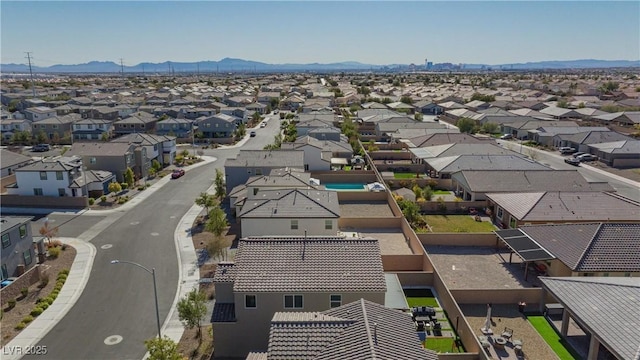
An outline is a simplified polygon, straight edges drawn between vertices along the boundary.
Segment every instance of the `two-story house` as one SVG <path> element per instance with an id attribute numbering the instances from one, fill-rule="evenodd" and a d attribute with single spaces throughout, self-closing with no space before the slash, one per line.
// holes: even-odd
<path id="1" fill-rule="evenodd" d="M 116 136 L 129 134 L 134 133 L 150 133 L 155 131 L 156 125 L 159 119 L 152 115 L 145 112 L 138 112 L 126 118 L 114 122 L 114 131 Z"/>
<path id="2" fill-rule="evenodd" d="M 203 138 L 209 139 L 218 138 L 228 138 L 232 136 L 237 127 L 238 118 L 234 116 L 223 114 L 218 114 L 213 116 L 202 118 L 196 120 L 198 131 L 202 133 Z"/>
<path id="3" fill-rule="evenodd" d="M 81 120 L 81 116 L 78 114 L 73 113 L 63 116 L 55 116 L 42 120 L 36 121 L 32 123 L 32 132 L 35 134 L 44 133 L 47 139 L 51 140 L 67 138 L 70 140 L 73 129 L 73 124 L 76 122 Z"/>
<path id="4" fill-rule="evenodd" d="M 164 135 L 175 136 L 178 138 L 192 138 L 192 133 L 197 130 L 197 126 L 196 126 L 194 121 L 187 118 L 168 118 L 163 120 L 160 120 L 157 124 L 156 134 L 160 135 Z"/>
<path id="5" fill-rule="evenodd" d="M 26 119 L 30 121 L 37 121 L 45 119 L 56 116 L 57 114 L 56 110 L 48 107 L 41 106 L 32 107 L 28 108 L 23 111 Z"/>
<path id="6" fill-rule="evenodd" d="M 80 143 L 74 143 L 65 155 L 73 155 L 81 157 L 84 165 L 88 170 L 104 170 L 114 173 L 118 182 L 124 182 L 124 174 L 129 167 L 135 172 L 138 171 L 137 176 L 140 177 L 140 172 L 142 168 L 142 163 L 137 163 L 136 160 L 146 159 L 146 147 L 138 147 L 134 144 L 126 143 L 100 142 L 82 142 Z"/>
<path id="7" fill-rule="evenodd" d="M 108 140 L 113 136 L 113 123 L 107 120 L 93 119 L 83 119 L 78 121 L 73 124 L 73 137 L 74 141 L 79 140 L 101 140 L 105 135 Z"/>
<path id="8" fill-rule="evenodd" d="M 275 313 L 282 311 L 323 311 L 362 299 L 384 305 L 386 288 L 378 240 L 370 238 L 314 237 L 274 237 L 244 238 L 240 240 L 234 263 L 223 263 L 219 265 L 214 276 L 216 299 L 212 318 L 214 338 L 215 357 L 246 357 L 249 352 L 267 350 L 270 323 Z"/>
<path id="9" fill-rule="evenodd" d="M 284 150 L 300 150 L 304 152 L 304 169 L 308 171 L 326 171 L 331 169 L 332 160 L 337 163 L 342 163 L 347 164 L 349 159 L 353 157 L 353 150 L 351 146 L 348 142 L 325 140 L 319 140 L 310 136 L 300 136 L 292 143 L 283 143 L 281 147 Z M 345 161 L 337 161 L 342 158 Z"/>
<path id="10" fill-rule="evenodd" d="M 174 136 L 159 135 L 138 133 L 118 137 L 110 141 L 113 143 L 123 143 L 134 144 L 138 147 L 145 147 L 146 160 L 141 159 L 140 161 L 146 161 L 147 163 L 142 165 L 144 175 L 141 176 L 145 177 L 147 175 L 147 171 L 150 167 L 153 160 L 157 160 L 162 166 L 167 166 L 173 163 L 176 153 L 176 137 Z"/>
<path id="11" fill-rule="evenodd" d="M 262 190 L 254 193 L 247 194 L 247 198 L 238 215 L 241 223 L 242 237 L 255 236 L 269 236 L 282 235 L 293 236 L 305 234 L 312 235 L 336 235 L 338 231 L 338 220 L 340 216 L 340 207 L 336 191 L 311 189 L 294 189 Z"/>
<path id="12" fill-rule="evenodd" d="M 82 161 L 80 157 L 74 156 L 64 156 L 66 157 L 46 158 L 14 170 L 16 177 L 16 183 L 11 185 L 7 186 L 8 193 L 13 195 L 30 196 L 68 196 L 77 197 L 86 196 L 86 188 L 78 188 L 74 185 L 74 181 L 78 178 L 83 176 L 82 171 Z"/>
<path id="13" fill-rule="evenodd" d="M 14 174 L 15 170 L 19 168 L 27 165 L 34 161 L 31 157 L 23 155 L 19 153 L 3 149 L 0 149 L 0 177 L 4 178 L 5 177 Z"/>
<path id="14" fill-rule="evenodd" d="M 225 173 L 226 193 L 228 193 L 236 186 L 246 183 L 249 178 L 256 175 L 269 175 L 273 169 L 283 168 L 287 167 L 292 168 L 304 169 L 304 152 L 295 150 L 241 150 L 236 158 L 230 158 L 225 161 Z"/>
<path id="15" fill-rule="evenodd" d="M 26 119 L 15 119 L 4 119 L 0 120 L 1 128 L 1 132 L 3 140 L 10 140 L 16 132 L 25 132 L 29 134 L 29 138 L 31 137 L 32 127 L 31 122 Z"/>
<path id="16" fill-rule="evenodd" d="M 1 279 L 4 280 L 10 277 L 18 277 L 38 263 L 34 250 L 34 241 L 31 228 L 31 221 L 34 217 L 16 216 L 0 216 L 0 223 L 2 244 L 1 257 Z M 44 245 L 40 239 L 36 245 L 40 252 L 44 252 Z"/>

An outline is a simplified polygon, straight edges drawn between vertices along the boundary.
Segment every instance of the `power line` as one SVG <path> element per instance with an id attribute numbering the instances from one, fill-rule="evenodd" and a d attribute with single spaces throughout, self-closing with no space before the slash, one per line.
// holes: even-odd
<path id="1" fill-rule="evenodd" d="M 31 84 L 33 96 L 34 100 L 36 97 L 36 92 L 34 82 L 33 74 L 32 70 L 31 57 L 31 52 L 25 52 L 27 55 L 28 62 L 30 74 Z"/>
<path id="2" fill-rule="evenodd" d="M 121 71 L 121 75 L 124 76 L 124 71 L 123 60 L 124 59 L 120 58 Z"/>

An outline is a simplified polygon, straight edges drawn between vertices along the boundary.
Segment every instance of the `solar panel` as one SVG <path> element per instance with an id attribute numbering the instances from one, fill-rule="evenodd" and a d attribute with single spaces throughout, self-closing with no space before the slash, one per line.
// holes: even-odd
<path id="1" fill-rule="evenodd" d="M 519 237 L 515 237 L 504 240 L 514 251 L 518 252 L 528 250 L 539 249 L 540 247 L 529 238 L 525 236 L 521 236 Z"/>
<path id="2" fill-rule="evenodd" d="M 548 260 L 556 258 L 549 253 L 529 237 L 522 233 L 520 229 L 509 229 L 495 232 L 502 240 L 508 246 L 520 257 L 525 261 Z"/>
<path id="3" fill-rule="evenodd" d="M 494 232 L 498 235 L 498 236 L 504 239 L 507 238 L 518 236 L 523 236 L 522 232 L 518 229 L 505 229 L 507 230 L 502 230 Z"/>
<path id="4" fill-rule="evenodd" d="M 547 260 L 554 259 L 554 257 L 549 254 L 546 250 L 540 248 L 536 250 L 527 250 L 522 252 L 518 252 L 518 254 L 524 261 L 528 261 Z"/>

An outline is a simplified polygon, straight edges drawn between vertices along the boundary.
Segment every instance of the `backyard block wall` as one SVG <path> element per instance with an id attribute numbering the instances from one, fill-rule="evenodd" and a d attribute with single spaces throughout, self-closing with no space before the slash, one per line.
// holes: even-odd
<path id="1" fill-rule="evenodd" d="M 364 217 L 360 218 L 352 218 L 340 217 L 338 220 L 338 229 L 345 230 L 349 228 L 401 228 L 401 218 L 397 217 L 389 218 L 391 217 L 367 218 Z"/>
<path id="2" fill-rule="evenodd" d="M 540 288 L 520 288 L 518 289 L 460 289 L 450 290 L 450 293 L 458 304 L 486 304 L 490 303 L 495 304 L 513 304 L 515 308 L 520 301 L 524 301 L 529 304 L 539 304 L 543 295 L 543 290 Z"/>
<path id="3" fill-rule="evenodd" d="M 427 246 L 435 245 L 450 246 L 468 246 L 491 247 L 495 247 L 497 242 L 495 233 L 421 233 L 417 235 L 422 245 Z M 498 242 L 500 248 L 504 248 L 506 246 L 502 242 Z"/>
<path id="4" fill-rule="evenodd" d="M 387 151 L 382 150 L 376 151 L 370 153 L 372 160 L 411 160 L 411 153 L 408 151 Z"/>
<path id="5" fill-rule="evenodd" d="M 385 272 L 395 272 L 406 271 L 419 272 L 423 270 L 423 255 L 382 255 L 382 260 L 383 268 Z M 402 281 L 400 282 L 404 285 Z"/>
<path id="6" fill-rule="evenodd" d="M 480 358 L 479 354 L 477 353 L 442 353 L 438 354 L 438 359 L 441 360 L 479 360 Z"/>
<path id="7" fill-rule="evenodd" d="M 434 275 L 433 272 L 411 271 L 405 271 L 403 272 L 397 272 L 396 274 L 399 280 L 403 287 L 433 287 L 433 279 Z"/>
<path id="8" fill-rule="evenodd" d="M 21 295 L 21 289 L 26 287 L 27 288 L 36 283 L 40 281 L 41 276 L 47 272 L 42 269 L 40 265 L 36 265 L 28 270 L 16 280 L 1 290 L 0 291 L 0 306 L 3 310 L 9 300 L 14 299 Z"/>
<path id="9" fill-rule="evenodd" d="M 380 192 L 358 191 L 337 191 L 338 200 L 341 201 L 388 201 L 388 197 L 387 192 Z"/>
<path id="10" fill-rule="evenodd" d="M 8 207 L 42 208 L 51 208 L 82 209 L 88 207 L 88 199 L 85 197 L 73 197 L 67 196 L 63 197 L 55 196 L 31 196 L 9 195 L 2 195 L 0 198 L 1 205 Z"/>

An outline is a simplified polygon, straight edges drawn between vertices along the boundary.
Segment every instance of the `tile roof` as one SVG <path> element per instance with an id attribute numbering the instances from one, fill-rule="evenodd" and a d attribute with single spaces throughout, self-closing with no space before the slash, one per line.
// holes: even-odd
<path id="1" fill-rule="evenodd" d="M 19 164 L 32 162 L 34 160 L 30 157 L 11 151 L 3 149 L 0 149 L 0 168 L 8 168 Z"/>
<path id="2" fill-rule="evenodd" d="M 520 230 L 526 234 L 572 269 L 581 272 L 640 272 L 640 223 L 633 224 L 613 223 L 588 223 L 586 224 L 561 224 L 539 225 L 528 225 L 520 227 Z"/>
<path id="3" fill-rule="evenodd" d="M 292 150 L 241 150 L 235 159 L 227 159 L 225 162 L 225 167 L 243 167 L 250 166 L 254 167 L 258 166 L 263 167 L 291 167 L 304 168 L 304 151 Z"/>
<path id="4" fill-rule="evenodd" d="M 552 170 L 552 169 L 536 162 L 514 155 L 460 155 L 458 156 L 441 157 L 428 159 L 425 161 L 438 172 L 449 173 L 464 170 Z"/>
<path id="5" fill-rule="evenodd" d="M 262 190 L 257 195 L 246 202 L 238 216 L 240 218 L 338 218 L 340 215 L 340 210 L 337 193 L 338 192 L 326 190 L 306 189 L 299 189 Z"/>
<path id="6" fill-rule="evenodd" d="M 169 141 L 175 140 L 177 138 L 174 136 L 158 135 L 154 134 L 140 133 L 133 133 L 121 136 L 110 141 L 110 142 L 115 143 L 130 143 L 145 146 L 150 146 L 158 144 Z"/>
<path id="7" fill-rule="evenodd" d="M 571 313 L 582 324 L 618 359 L 631 360 L 636 359 L 640 348 L 640 305 L 640 280 L 636 278 L 623 279 L 590 277 L 586 278 L 566 277 L 568 278 L 540 278 L 544 285 Z"/>
<path id="8" fill-rule="evenodd" d="M 553 192 L 520 193 L 487 193 L 486 196 L 521 221 L 632 221 L 640 219 L 640 204 L 634 201 L 613 193 L 596 191 L 596 192 L 557 191 Z"/>
<path id="9" fill-rule="evenodd" d="M 91 143 L 79 142 L 72 145 L 72 146 L 66 154 L 70 155 L 87 156 L 122 156 L 131 151 L 133 146 L 129 143 L 103 142 Z"/>
<path id="10" fill-rule="evenodd" d="M 557 170 L 553 171 L 543 170 L 463 170 L 463 171 L 452 174 L 452 178 L 465 185 L 469 189 L 474 192 L 519 192 L 523 191 L 530 192 L 553 191 L 615 191 L 608 183 L 590 183 L 576 170 Z"/>
<path id="11" fill-rule="evenodd" d="M 68 171 L 80 168 L 82 166 L 82 162 L 80 158 L 75 156 L 64 156 L 66 157 L 51 158 L 47 158 L 32 163 L 17 169 L 15 169 L 15 172 L 22 172 L 45 171 Z"/>
<path id="12" fill-rule="evenodd" d="M 213 281 L 217 283 L 220 282 L 231 282 L 235 279 L 236 269 L 234 262 L 220 262 L 217 266 L 216 271 L 214 275 Z"/>
<path id="13" fill-rule="evenodd" d="M 501 147 L 496 144 L 487 142 L 485 143 L 452 143 L 426 147 L 408 149 L 416 156 L 422 158 L 442 157 L 464 155 L 517 155 L 518 153 L 508 149 Z"/>
<path id="14" fill-rule="evenodd" d="M 234 292 L 279 292 L 288 291 L 311 292 L 339 291 L 348 292 L 384 292 L 386 289 L 378 240 L 370 238 L 314 237 L 265 237 L 263 238 L 245 238 L 240 240 L 235 260 L 236 272 L 234 286 Z"/>

